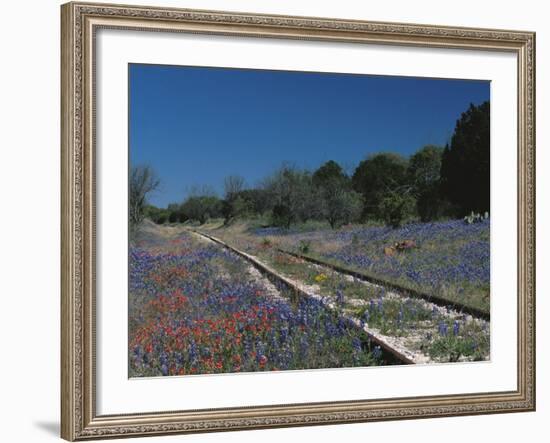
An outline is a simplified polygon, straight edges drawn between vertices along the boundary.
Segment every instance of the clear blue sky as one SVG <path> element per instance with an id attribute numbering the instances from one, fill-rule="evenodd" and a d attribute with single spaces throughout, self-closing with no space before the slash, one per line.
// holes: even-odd
<path id="1" fill-rule="evenodd" d="M 129 106 L 130 165 L 149 164 L 154 168 L 162 182 L 161 189 L 151 196 L 150 202 L 162 208 L 172 202 L 181 202 L 192 186 L 209 185 L 222 195 L 224 176 L 241 175 L 251 187 L 285 162 L 313 170 L 329 159 L 337 161 L 350 172 L 369 154 L 382 151 L 392 151 L 408 156 L 426 144 L 444 145 L 452 135 L 456 121 L 471 103 L 478 104 L 490 98 L 490 85 L 488 81 L 451 80 L 399 77 L 169 66 L 131 64 L 129 68 L 130 84 Z"/>

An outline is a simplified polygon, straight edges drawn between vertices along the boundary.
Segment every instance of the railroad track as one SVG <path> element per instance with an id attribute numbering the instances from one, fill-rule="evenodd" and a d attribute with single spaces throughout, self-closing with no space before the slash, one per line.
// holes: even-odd
<path id="1" fill-rule="evenodd" d="M 280 274 L 275 270 L 255 257 L 232 246 L 218 238 L 202 232 L 194 230 L 189 230 L 194 234 L 207 239 L 229 250 L 242 258 L 257 269 L 264 276 L 272 282 L 275 286 L 284 287 L 300 297 L 312 298 L 323 301 L 324 305 L 338 315 L 349 325 L 355 328 L 362 329 L 366 334 L 371 342 L 380 347 L 385 355 L 391 357 L 390 360 L 398 364 L 416 364 L 420 362 L 417 354 L 403 349 L 398 349 L 389 342 L 387 337 L 380 334 L 372 330 L 366 326 L 362 326 L 360 321 L 356 318 L 352 316 L 338 311 L 336 304 L 331 302 L 326 302 L 322 296 L 310 292 L 298 283 Z"/>
<path id="2" fill-rule="evenodd" d="M 331 269 L 339 273 L 351 276 L 357 279 L 384 287 L 393 291 L 401 295 L 415 298 L 419 298 L 439 306 L 449 308 L 461 313 L 465 313 L 490 322 L 490 315 L 488 312 L 456 302 L 453 302 L 443 298 L 407 288 L 385 280 L 368 276 L 360 272 L 349 269 L 345 267 L 329 263 L 301 254 L 278 248 L 276 248 L 277 251 L 306 261 L 311 263 Z"/>

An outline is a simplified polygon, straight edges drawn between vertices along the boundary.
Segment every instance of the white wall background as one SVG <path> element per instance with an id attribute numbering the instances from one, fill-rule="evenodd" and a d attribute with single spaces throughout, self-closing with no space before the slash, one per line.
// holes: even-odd
<path id="1" fill-rule="evenodd" d="M 2 210 L 0 217 L 0 376 L 1 441 L 12 442 L 56 441 L 59 429 L 59 101 L 59 0 L 29 0 L 3 4 L 0 31 L 0 202 Z M 545 264 L 550 263 L 549 238 L 550 209 L 544 193 L 550 187 L 550 176 L 544 169 L 550 165 L 550 131 L 545 123 L 550 117 L 550 50 L 549 14 L 545 9 L 545 2 L 530 0 L 520 2 L 465 0 L 460 2 L 389 0 L 383 2 L 280 0 L 247 1 L 243 0 L 127 0 L 135 4 L 153 4 L 167 6 L 346 18 L 372 20 L 532 30 L 537 32 L 537 87 L 538 241 L 538 322 L 537 333 L 538 411 L 534 413 L 360 424 L 152 438 L 144 441 L 227 442 L 286 441 L 367 441 L 456 442 L 488 440 L 505 442 L 520 441 L 546 441 L 547 427 L 545 419 L 550 418 L 550 383 L 547 377 L 550 367 L 546 345 L 550 332 L 550 322 L 545 321 L 550 305 L 546 292 L 550 289 L 549 273 L 545 272 Z"/>

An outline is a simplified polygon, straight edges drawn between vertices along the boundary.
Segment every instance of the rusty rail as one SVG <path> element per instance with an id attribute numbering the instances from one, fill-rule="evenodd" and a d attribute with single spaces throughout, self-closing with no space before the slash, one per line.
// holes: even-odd
<path id="1" fill-rule="evenodd" d="M 406 296 L 423 299 L 439 306 L 450 308 L 458 312 L 465 313 L 484 320 L 490 321 L 490 313 L 485 311 L 456 302 L 450 301 L 441 297 L 424 293 L 420 291 L 404 287 L 386 280 L 369 276 L 357 271 L 352 270 L 348 268 L 323 261 L 312 257 L 278 248 L 275 249 L 279 252 L 290 255 L 317 265 L 329 268 L 339 273 L 348 275 L 363 281 L 385 287 L 401 295 Z"/>

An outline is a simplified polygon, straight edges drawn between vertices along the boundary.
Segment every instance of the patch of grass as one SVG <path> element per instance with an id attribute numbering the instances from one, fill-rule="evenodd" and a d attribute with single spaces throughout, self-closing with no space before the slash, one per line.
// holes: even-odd
<path id="1" fill-rule="evenodd" d="M 412 332 L 416 331 L 420 325 L 428 321 L 428 327 L 432 327 L 433 314 L 424 304 L 417 300 L 408 299 L 405 302 L 400 299 L 378 297 L 377 301 L 372 298 L 368 305 L 360 308 L 356 310 L 356 315 L 371 327 L 378 329 L 385 335 L 402 336 L 408 336 Z"/>
<path id="2" fill-rule="evenodd" d="M 429 354 L 432 359 L 444 362 L 458 362 L 462 357 L 466 357 L 470 360 L 476 361 L 480 361 L 484 360 L 485 350 L 480 347 L 479 341 L 473 337 L 459 337 L 450 336 L 439 338 L 432 343 L 429 348 Z"/>
<path id="3" fill-rule="evenodd" d="M 299 244 L 298 245 L 298 251 L 302 254 L 308 254 L 311 250 L 311 242 L 307 240 L 300 240 Z"/>
<path id="4" fill-rule="evenodd" d="M 440 318 L 439 322 L 437 335 L 426 337 L 422 345 L 428 352 L 431 358 L 437 361 L 444 362 L 455 362 L 464 359 L 471 361 L 480 361 L 485 359 L 489 355 L 490 349 L 490 343 L 488 327 L 486 323 L 480 323 L 476 321 L 471 321 L 467 322 L 457 321 L 452 322 L 447 319 Z"/>

